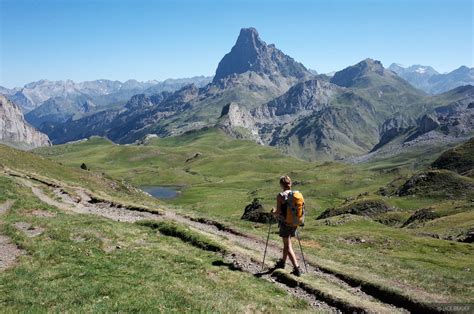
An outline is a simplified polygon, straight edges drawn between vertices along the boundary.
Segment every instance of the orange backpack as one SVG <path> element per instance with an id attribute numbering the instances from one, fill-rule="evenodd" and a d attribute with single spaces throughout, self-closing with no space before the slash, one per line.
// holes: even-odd
<path id="1" fill-rule="evenodd" d="M 289 226 L 296 227 L 300 226 L 304 226 L 305 206 L 304 199 L 302 193 L 298 191 L 290 191 L 287 198 L 287 206 L 286 215 L 282 218 L 284 218 L 284 223 Z"/>

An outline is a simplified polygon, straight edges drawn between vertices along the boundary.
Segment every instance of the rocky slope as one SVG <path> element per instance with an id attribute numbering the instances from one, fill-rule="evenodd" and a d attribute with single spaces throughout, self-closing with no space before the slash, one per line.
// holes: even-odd
<path id="1" fill-rule="evenodd" d="M 443 150 L 458 143 L 462 142 L 474 135 L 474 86 L 463 86 L 443 94 L 437 96 L 429 97 L 427 100 L 424 113 L 411 121 L 395 118 L 386 120 L 380 133 L 380 141 L 372 150 L 370 154 L 364 156 L 359 159 L 353 159 L 357 162 L 379 159 L 389 158 L 401 154 L 412 152 L 417 152 L 422 155 L 424 151 Z"/>
<path id="2" fill-rule="evenodd" d="M 36 130 L 26 122 L 20 108 L 4 96 L 0 94 L 0 143 L 24 149 L 29 149 L 38 147 L 51 145 L 48 136 Z"/>
<path id="3" fill-rule="evenodd" d="M 318 79 L 310 80 L 296 85 L 283 95 L 254 109 L 248 110 L 236 103 L 230 104 L 217 125 L 233 136 L 251 139 L 262 144 L 278 146 L 289 154 L 308 159 L 344 159 L 351 156 L 360 156 L 370 151 L 375 152 L 387 146 L 389 150 L 397 150 L 400 145 L 421 143 L 451 144 L 462 140 L 474 130 L 473 119 L 469 103 L 474 101 L 473 89 L 467 87 L 462 87 L 435 97 L 430 97 L 417 90 L 391 71 L 384 68 L 380 62 L 371 59 L 367 59 L 336 73 L 330 81 Z"/>
<path id="4" fill-rule="evenodd" d="M 366 151 L 376 144 L 378 137 L 378 129 L 374 107 L 367 101 L 350 90 L 318 79 L 314 79 L 296 85 L 283 95 L 257 108 L 247 111 L 236 104 L 231 104 L 229 109 L 221 119 L 218 125 L 230 134 L 253 139 L 260 143 L 279 147 L 291 154 L 308 159 L 316 159 L 341 158 L 348 154 L 360 154 Z"/>

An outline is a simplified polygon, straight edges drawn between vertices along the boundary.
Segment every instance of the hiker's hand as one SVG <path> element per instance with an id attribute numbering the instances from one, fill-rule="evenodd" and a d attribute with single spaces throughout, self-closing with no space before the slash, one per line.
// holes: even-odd
<path id="1" fill-rule="evenodd" d="M 275 216 L 276 216 L 276 209 L 274 208 L 271 209 L 271 214 Z"/>

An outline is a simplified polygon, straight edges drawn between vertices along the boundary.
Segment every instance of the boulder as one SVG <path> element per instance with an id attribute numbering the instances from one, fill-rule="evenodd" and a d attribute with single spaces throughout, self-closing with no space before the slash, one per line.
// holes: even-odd
<path id="1" fill-rule="evenodd" d="M 263 206 L 258 198 L 254 198 L 254 200 L 249 204 L 245 207 L 244 213 L 240 219 L 245 220 L 262 223 L 267 223 L 271 221 L 272 223 L 276 223 L 277 221 L 270 212 L 265 212 Z"/>

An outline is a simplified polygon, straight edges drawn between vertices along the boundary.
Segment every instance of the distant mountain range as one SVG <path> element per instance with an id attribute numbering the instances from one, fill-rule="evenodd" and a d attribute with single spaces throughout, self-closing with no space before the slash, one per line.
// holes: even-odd
<path id="1" fill-rule="evenodd" d="M 75 82 L 71 80 L 61 81 L 54 81 L 42 80 L 27 84 L 22 88 L 8 89 L 0 86 L 0 93 L 5 95 L 20 106 L 28 121 L 38 127 L 44 122 L 64 122 L 70 119 L 74 120 L 86 115 L 99 111 L 110 108 L 123 106 L 132 96 L 141 93 L 153 94 L 165 91 L 175 91 L 190 83 L 205 87 L 213 78 L 200 76 L 191 78 L 175 79 L 168 79 L 162 82 L 154 81 L 141 82 L 134 80 L 129 80 L 125 82 L 106 80 Z"/>
<path id="2" fill-rule="evenodd" d="M 96 135 L 104 136 L 118 143 L 133 143 L 152 133 L 162 137 L 171 136 L 206 127 L 218 127 L 234 137 L 252 140 L 262 144 L 276 146 L 289 154 L 307 159 L 345 159 L 383 151 L 395 151 L 399 146 L 426 140 L 444 142 L 458 141 L 473 134 L 474 86 L 458 87 L 439 95 L 429 95 L 402 77 L 412 77 L 422 83 L 421 77 L 430 76 L 429 81 L 441 82 L 440 74 L 431 68 L 418 66 L 407 69 L 393 65 L 388 70 L 377 60 L 367 59 L 339 71 L 330 76 L 317 74 L 270 44 L 265 43 L 254 28 L 243 28 L 234 46 L 221 60 L 212 79 L 203 77 L 144 86 L 137 82 L 132 88 L 89 88 L 89 92 L 67 97 L 60 93 L 43 101 L 40 106 L 27 114 L 27 119 L 50 137 L 54 144 L 59 144 Z M 132 93 L 133 88 L 142 89 L 122 103 L 98 102 L 94 97 L 103 97 L 123 91 L 123 99 L 127 97 L 125 91 Z M 436 86 L 447 86 L 452 82 L 463 83 L 466 76 L 454 71 L 442 77 L 450 77 Z"/>
<path id="3" fill-rule="evenodd" d="M 451 72 L 443 74 L 438 73 L 436 70 L 429 66 L 415 65 L 409 67 L 405 67 L 394 63 L 388 68 L 393 71 L 414 86 L 430 94 L 439 94 L 460 86 L 469 85 L 474 85 L 474 68 L 469 68 L 465 66 L 462 66 Z"/>

